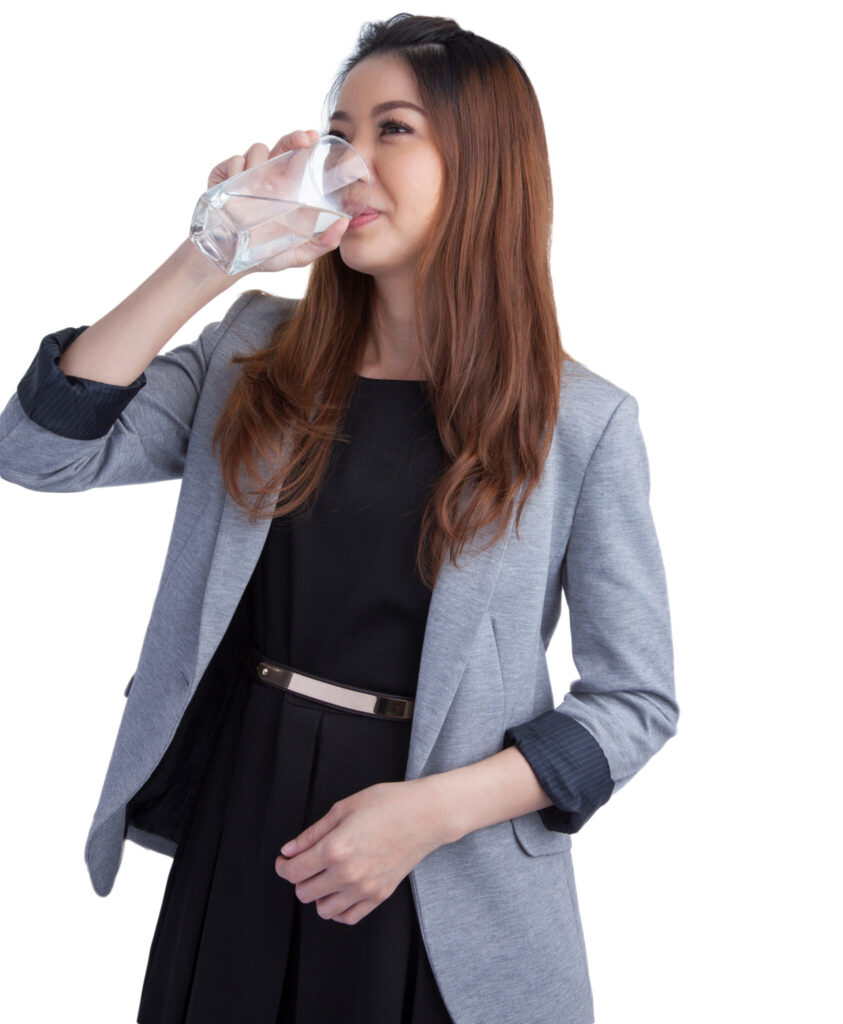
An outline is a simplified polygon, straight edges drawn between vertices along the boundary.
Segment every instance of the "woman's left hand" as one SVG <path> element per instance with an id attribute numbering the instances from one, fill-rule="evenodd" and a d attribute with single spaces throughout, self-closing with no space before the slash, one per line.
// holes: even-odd
<path id="1" fill-rule="evenodd" d="M 398 885 L 423 858 L 445 842 L 441 812 L 429 777 L 419 779 L 375 784 L 335 803 L 329 812 L 295 837 L 295 847 L 290 856 L 278 855 L 274 869 L 283 878 L 295 884 L 297 896 L 304 904 L 316 900 L 318 914 L 323 918 L 347 924 L 355 924 L 391 895 Z M 289 843 L 280 848 L 287 852 Z"/>

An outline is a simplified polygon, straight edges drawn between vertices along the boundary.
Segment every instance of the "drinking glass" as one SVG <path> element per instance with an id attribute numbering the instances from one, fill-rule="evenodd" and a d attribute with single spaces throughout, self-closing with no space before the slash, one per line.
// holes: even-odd
<path id="1" fill-rule="evenodd" d="M 250 269 L 300 243 L 314 239 L 340 218 L 351 220 L 367 207 L 371 191 L 371 181 L 365 162 L 349 143 L 337 136 L 323 136 L 310 147 L 297 147 L 235 175 L 206 191 L 197 202 L 190 227 L 190 239 L 204 255 L 229 277 Z"/>

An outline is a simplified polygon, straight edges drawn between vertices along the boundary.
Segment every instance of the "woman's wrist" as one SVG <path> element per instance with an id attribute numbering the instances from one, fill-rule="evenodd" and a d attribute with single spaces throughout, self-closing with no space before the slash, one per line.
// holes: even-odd
<path id="1" fill-rule="evenodd" d="M 181 268 L 194 282 L 197 288 L 208 294 L 209 299 L 225 291 L 239 278 L 247 272 L 235 275 L 228 275 L 206 257 L 190 239 L 186 238 L 177 249 L 175 255 Z"/>

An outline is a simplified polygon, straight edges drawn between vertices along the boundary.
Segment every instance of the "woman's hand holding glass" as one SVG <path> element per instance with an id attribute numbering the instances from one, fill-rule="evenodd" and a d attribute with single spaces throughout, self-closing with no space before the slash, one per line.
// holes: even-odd
<path id="1" fill-rule="evenodd" d="M 302 149 L 302 160 L 306 160 L 308 152 L 319 139 L 319 131 L 312 129 L 307 132 L 298 131 L 282 136 L 270 151 L 264 143 L 255 143 L 242 155 L 234 155 L 216 165 L 209 175 L 208 182 L 209 189 L 248 169 L 262 164 L 283 153 L 297 149 Z M 323 231 L 319 238 L 298 243 L 285 251 L 235 275 L 241 277 L 254 272 L 272 272 L 294 267 L 305 267 L 321 256 L 337 247 L 350 222 L 347 218 L 340 218 Z M 288 166 L 281 167 L 276 173 L 282 176 L 301 169 L 296 167 L 293 159 Z"/>

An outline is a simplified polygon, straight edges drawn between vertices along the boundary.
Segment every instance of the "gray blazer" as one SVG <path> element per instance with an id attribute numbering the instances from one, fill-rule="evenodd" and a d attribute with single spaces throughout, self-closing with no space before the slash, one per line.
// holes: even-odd
<path id="1" fill-rule="evenodd" d="M 670 617 L 664 570 L 649 504 L 649 467 L 634 397 L 575 360 L 564 364 L 560 410 L 542 479 L 526 505 L 517 537 L 512 524 L 496 546 L 479 551 L 492 533 L 481 533 L 465 551 L 460 569 L 445 561 L 431 597 L 419 673 L 406 774 L 407 780 L 472 763 L 503 749 L 506 730 L 549 712 L 570 716 L 600 745 L 615 793 L 628 782 L 677 730 Z M 157 594 L 85 848 L 85 859 L 95 892 L 107 896 L 119 871 L 125 840 L 173 856 L 174 840 L 127 822 L 127 805 L 162 760 L 236 609 L 266 540 L 269 520 L 252 525 L 226 493 L 209 441 L 235 375 L 231 354 L 267 344 L 272 328 L 297 302 L 253 289 L 240 295 L 220 322 L 208 325 L 197 340 L 158 355 L 146 369 L 146 383 L 105 435 L 83 440 L 58 435 L 28 417 L 16 392 L 0 414 L 0 477 L 32 490 L 60 492 L 182 478 L 176 514 Z M 570 833 L 550 827 L 550 816 L 533 812 L 474 831 L 428 854 L 409 876 L 426 950 L 447 1008 L 457 1024 L 590 1024 L 595 1016 L 572 862 Z M 545 652 L 559 617 L 564 591 L 570 616 L 573 654 L 579 675 L 555 710 Z M 572 753 L 560 747 L 547 756 L 561 763 Z"/>

